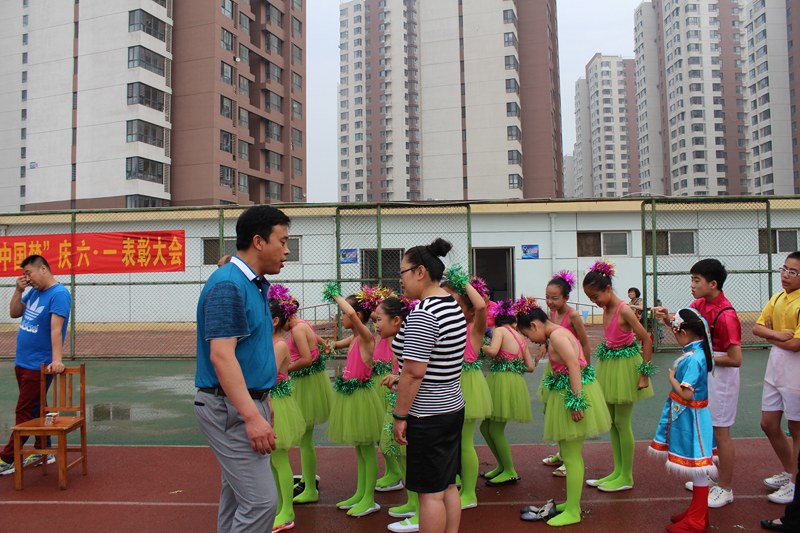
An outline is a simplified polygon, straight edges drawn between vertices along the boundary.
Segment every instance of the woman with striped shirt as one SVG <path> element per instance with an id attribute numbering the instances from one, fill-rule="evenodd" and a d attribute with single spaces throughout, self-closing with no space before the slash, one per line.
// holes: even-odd
<path id="1" fill-rule="evenodd" d="M 394 417 L 393 434 L 396 441 L 407 446 L 407 488 L 419 493 L 420 527 L 429 532 L 457 533 L 460 522 L 461 503 L 455 480 L 460 464 L 460 444 L 464 413 L 464 401 L 459 387 L 466 335 L 466 321 L 458 302 L 439 285 L 445 268 L 441 260 L 453 246 L 447 241 L 436 239 L 431 245 L 413 247 L 406 252 L 402 260 L 399 275 L 405 297 L 421 301 L 404 321 L 392 344 L 401 371 Z"/>

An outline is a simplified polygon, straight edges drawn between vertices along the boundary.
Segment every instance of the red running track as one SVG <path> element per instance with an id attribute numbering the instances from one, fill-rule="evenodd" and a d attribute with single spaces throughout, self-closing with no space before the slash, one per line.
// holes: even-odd
<path id="1" fill-rule="evenodd" d="M 67 491 L 58 491 L 56 471 L 50 466 L 45 477 L 38 468 L 26 472 L 24 492 L 13 489 L 13 476 L 0 477 L 0 531 L 56 530 L 61 533 L 128 532 L 211 532 L 215 530 L 220 471 L 209 449 L 201 447 L 157 447 L 91 446 L 89 452 L 89 475 L 83 478 L 78 469 L 71 471 Z M 634 490 L 608 495 L 585 486 L 583 498 L 583 523 L 559 529 L 565 533 L 663 532 L 670 515 L 681 511 L 690 503 L 691 494 L 683 488 L 683 482 L 667 474 L 661 462 L 646 455 L 647 443 L 639 442 L 636 449 Z M 462 533 L 549 531 L 545 524 L 519 521 L 519 506 L 564 498 L 565 480 L 551 476 L 551 469 L 541 464 L 541 458 L 555 451 L 550 445 L 513 445 L 516 467 L 523 480 L 514 486 L 491 489 L 479 482 L 479 507 L 462 512 Z M 359 519 L 348 517 L 333 504 L 350 496 L 355 489 L 355 457 L 352 448 L 319 448 L 321 502 L 296 508 L 296 532 L 382 532 L 392 520 L 386 512 L 387 505 L 400 503 L 403 492 L 377 494 L 377 500 L 385 507 L 378 513 Z M 712 532 L 759 531 L 759 519 L 781 517 L 784 507 L 768 502 L 762 479 L 779 471 L 779 464 L 766 439 L 736 439 L 738 465 L 734 485 L 735 503 L 710 512 Z M 588 443 L 584 450 L 587 477 L 601 477 L 611 469 L 611 455 L 608 443 Z M 477 448 L 483 466 L 490 466 L 491 455 L 484 445 Z M 293 449 L 292 461 L 297 469 L 298 455 Z"/>

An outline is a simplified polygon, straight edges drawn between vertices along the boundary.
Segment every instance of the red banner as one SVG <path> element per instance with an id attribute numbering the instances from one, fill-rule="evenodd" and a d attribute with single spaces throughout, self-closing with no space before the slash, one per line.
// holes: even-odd
<path id="1" fill-rule="evenodd" d="M 0 237 L 0 276 L 20 276 L 22 272 L 19 265 L 29 255 L 41 255 L 49 262 L 53 274 L 96 274 L 162 272 L 176 272 L 185 270 L 185 231 L 119 232 L 59 234 Z"/>

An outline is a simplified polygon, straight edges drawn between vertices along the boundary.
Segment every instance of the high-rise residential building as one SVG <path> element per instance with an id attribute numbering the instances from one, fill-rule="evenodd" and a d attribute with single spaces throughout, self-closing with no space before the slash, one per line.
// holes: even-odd
<path id="1" fill-rule="evenodd" d="M 565 197 L 588 197 L 592 195 L 592 163 L 591 122 L 589 100 L 589 90 L 587 81 L 585 77 L 580 77 L 575 84 L 574 110 L 575 115 L 576 137 L 573 147 L 573 169 L 572 190 L 567 189 L 565 180 Z"/>
<path id="2" fill-rule="evenodd" d="M 594 197 L 623 197 L 639 192 L 639 175 L 637 146 L 634 77 L 634 60 L 597 53 L 586 66 L 585 89 L 583 80 L 579 80 L 576 90 L 576 105 L 582 105 L 576 111 L 576 142 L 585 158 L 584 150 L 589 150 L 590 172 L 581 176 L 583 195 Z M 588 125 L 585 117 L 588 109 Z M 586 173 L 587 169 L 581 168 L 582 173 Z"/>
<path id="3" fill-rule="evenodd" d="M 792 78 L 800 74 L 790 58 L 791 27 L 789 19 L 792 15 L 789 3 L 784 0 L 749 0 L 746 7 L 745 35 L 746 39 L 745 88 L 748 116 L 746 127 L 748 146 L 749 192 L 758 195 L 788 195 L 800 192 L 795 152 L 798 148 L 792 144 L 797 139 L 795 111 L 797 99 L 793 97 Z"/>
<path id="4" fill-rule="evenodd" d="M 575 197 L 576 184 L 575 180 L 576 176 L 575 172 L 576 168 L 576 159 L 574 155 L 565 155 L 563 159 L 563 183 L 564 197 L 567 198 Z"/>
<path id="5" fill-rule="evenodd" d="M 558 197 L 563 195 L 559 72 L 555 0 L 531 2 L 510 2 L 506 0 L 442 0 L 419 3 L 422 184 L 422 199 L 456 199 Z"/>
<path id="6" fill-rule="evenodd" d="M 234 2 L 230 0 L 198 0 L 188 3 L 169 0 L 85 0 L 81 2 L 42 2 L 19 0 L 0 19 L 6 50 L 16 51 L 0 59 L 8 96 L 0 148 L 5 156 L 0 175 L 5 211 L 75 208 L 107 208 L 266 202 L 272 200 L 303 201 L 305 188 L 304 107 L 304 9 L 302 0 Z"/>
<path id="7" fill-rule="evenodd" d="M 403 201 L 420 199 L 419 108 L 417 15 L 416 0 L 351 0 L 340 5 L 340 72 L 339 95 L 339 198 L 341 202 Z"/>
<path id="8" fill-rule="evenodd" d="M 636 13 L 636 39 L 639 124 L 638 137 L 648 141 L 640 144 L 640 172 L 649 188 L 643 191 L 658 192 L 653 183 L 660 173 L 654 166 L 662 164 L 664 194 L 678 196 L 737 195 L 747 191 L 747 141 L 745 135 L 745 101 L 743 77 L 744 0 L 656 0 L 641 4 Z M 653 147 L 659 138 L 662 143 L 662 162 L 657 161 Z M 657 106 L 652 99 L 659 99 L 660 118 L 653 117 L 652 112 Z M 646 120 L 642 120 L 643 110 L 647 110 Z M 648 40 L 655 41 L 655 47 L 649 46 Z M 649 69 L 658 64 L 656 73 Z M 643 10 L 653 10 L 646 16 Z M 642 153 L 641 149 L 649 149 L 649 153 Z"/>
<path id="9" fill-rule="evenodd" d="M 341 77 L 339 87 L 339 198 L 346 202 L 399 200 L 487 199 L 562 196 L 562 160 L 557 35 L 555 1 L 519 2 L 504 0 L 445 0 L 424 3 L 413 0 L 353 0 L 340 4 Z"/>

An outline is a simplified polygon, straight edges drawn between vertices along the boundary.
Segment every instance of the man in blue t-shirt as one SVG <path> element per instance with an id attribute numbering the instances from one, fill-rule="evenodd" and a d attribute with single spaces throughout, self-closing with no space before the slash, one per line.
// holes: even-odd
<path id="1" fill-rule="evenodd" d="M 71 309 L 71 298 L 69 290 L 56 281 L 45 258 L 38 255 L 31 255 L 22 262 L 23 275 L 17 278 L 15 291 L 10 302 L 10 318 L 22 318 L 17 336 L 15 366 L 19 395 L 16 407 L 16 425 L 40 416 L 40 365 L 45 364 L 50 372 L 61 373 L 65 368 L 62 362 L 62 348 L 65 337 Z M 12 474 L 15 468 L 13 438 L 7 444 L 0 453 L 0 475 Z M 34 454 L 26 458 L 25 464 L 39 459 L 40 455 Z M 46 388 L 50 386 L 52 376 L 47 377 Z M 41 442 L 37 441 L 36 447 L 41 448 Z M 23 295 L 28 286 L 32 289 Z M 48 462 L 55 460 L 50 456 Z"/>
<path id="2" fill-rule="evenodd" d="M 279 273 L 288 254 L 288 217 L 281 211 L 266 205 L 252 206 L 241 214 L 236 225 L 237 254 L 210 276 L 201 293 L 197 307 L 197 354 L 195 411 L 199 426 L 218 461 L 222 472 L 222 484 L 218 515 L 217 531 L 257 532 L 272 531 L 277 508 L 277 494 L 268 454 L 275 449 L 275 434 L 272 427 L 268 393 L 275 386 L 277 374 L 272 338 L 272 321 L 267 298 L 268 283 L 263 279 L 263 275 Z"/>

